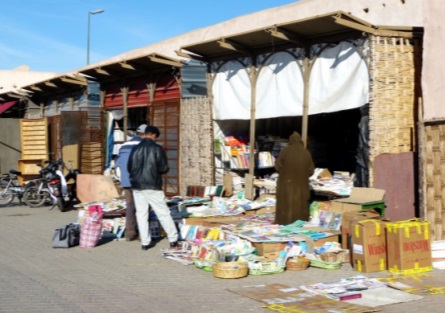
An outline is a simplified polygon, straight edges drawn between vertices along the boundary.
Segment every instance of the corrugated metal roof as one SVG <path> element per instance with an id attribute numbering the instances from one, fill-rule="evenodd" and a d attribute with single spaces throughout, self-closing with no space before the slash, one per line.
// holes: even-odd
<path id="1" fill-rule="evenodd" d="M 140 56 L 110 63 L 79 70 L 79 73 L 95 78 L 101 81 L 104 80 L 108 80 L 111 75 L 114 80 L 129 75 L 133 75 L 138 72 L 151 72 L 174 67 L 178 68 L 182 67 L 182 63 L 177 59 L 156 53 L 151 53 Z"/>
<path id="2" fill-rule="evenodd" d="M 54 93 L 55 89 L 59 93 L 69 92 L 82 86 L 87 87 L 87 78 L 91 78 L 98 81 L 109 80 L 116 80 L 129 75 L 140 75 L 142 71 L 143 73 L 160 70 L 164 68 L 180 67 L 183 65 L 179 60 L 156 53 L 150 53 L 138 57 L 100 65 L 102 66 L 94 66 L 86 68 L 75 73 L 71 73 L 60 75 L 41 81 L 21 87 L 24 89 L 41 95 Z"/>
<path id="3" fill-rule="evenodd" d="M 271 26 L 250 31 L 214 39 L 209 41 L 183 46 L 180 48 L 209 60 L 249 53 L 256 51 L 267 50 L 276 47 L 288 45 L 293 42 L 293 44 L 308 45 L 315 43 L 338 41 L 343 39 L 359 37 L 365 32 L 371 33 L 379 28 L 369 23 L 342 11 L 338 11 L 331 13 L 312 17 L 296 21 L 286 23 L 271 25 Z M 413 30 L 407 27 L 385 27 L 384 30 L 389 30 L 402 32 Z"/>

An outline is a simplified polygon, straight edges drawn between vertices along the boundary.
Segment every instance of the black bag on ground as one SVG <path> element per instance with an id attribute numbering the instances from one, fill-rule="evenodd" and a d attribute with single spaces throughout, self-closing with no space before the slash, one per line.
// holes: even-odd
<path id="1" fill-rule="evenodd" d="M 67 248 L 79 245 L 80 233 L 80 225 L 75 223 L 70 223 L 62 227 L 55 229 L 52 242 L 52 248 Z"/>

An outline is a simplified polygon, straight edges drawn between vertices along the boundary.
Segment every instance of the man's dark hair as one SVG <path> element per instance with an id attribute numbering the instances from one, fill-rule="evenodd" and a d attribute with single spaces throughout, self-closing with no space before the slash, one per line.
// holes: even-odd
<path id="1" fill-rule="evenodd" d="M 145 130 L 145 134 L 155 134 L 157 139 L 158 136 L 159 138 L 160 133 L 158 128 L 154 126 L 147 126 Z"/>

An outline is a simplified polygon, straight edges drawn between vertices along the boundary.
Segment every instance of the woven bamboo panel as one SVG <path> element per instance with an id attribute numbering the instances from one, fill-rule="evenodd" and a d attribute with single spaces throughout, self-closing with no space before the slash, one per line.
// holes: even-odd
<path id="1" fill-rule="evenodd" d="M 104 145 L 105 141 L 104 113 L 98 108 L 82 108 L 80 115 L 80 134 L 79 138 L 80 144 L 80 171 L 84 174 L 102 174 L 104 170 L 105 156 L 105 149 Z"/>
<path id="2" fill-rule="evenodd" d="M 370 75 L 371 79 L 370 90 L 370 122 L 369 126 L 370 138 L 369 142 L 370 148 L 370 168 L 372 168 L 374 158 L 383 153 L 398 153 L 416 151 L 417 143 L 415 128 L 417 117 L 417 92 L 420 79 L 420 63 L 421 51 L 417 40 L 410 40 L 401 38 L 370 36 Z M 373 181 L 372 171 L 370 171 L 370 185 Z"/>
<path id="3" fill-rule="evenodd" d="M 81 154 L 80 161 L 80 172 L 84 174 L 103 174 L 103 152 L 104 150 L 103 143 L 99 142 L 89 142 L 81 145 L 80 156 Z"/>
<path id="4" fill-rule="evenodd" d="M 191 185 L 206 186 L 211 186 L 213 183 L 213 174 L 212 170 L 213 164 L 213 138 L 212 115 L 212 110 L 211 101 L 207 98 L 189 98 L 187 99 L 182 99 L 181 107 L 180 152 L 180 173 L 181 177 L 180 188 L 180 194 L 185 195 L 187 191 L 187 186 Z"/>
<path id="5" fill-rule="evenodd" d="M 423 163 L 424 169 L 424 183 L 425 218 L 431 223 L 432 240 L 441 240 L 445 239 L 445 124 L 437 125 L 426 125 L 424 131 L 424 158 Z"/>

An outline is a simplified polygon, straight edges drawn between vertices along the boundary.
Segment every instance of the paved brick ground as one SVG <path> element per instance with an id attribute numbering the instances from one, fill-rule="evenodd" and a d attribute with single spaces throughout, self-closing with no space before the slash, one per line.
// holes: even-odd
<path id="1" fill-rule="evenodd" d="M 262 308 L 262 303 L 231 293 L 225 289 L 232 287 L 259 284 L 282 283 L 292 286 L 332 280 L 356 274 L 349 265 L 344 265 L 341 270 L 326 270 L 311 268 L 305 271 L 293 272 L 289 271 L 281 274 L 261 276 L 252 276 L 235 280 L 214 278 L 210 273 L 163 258 L 158 249 L 168 246 L 166 240 L 159 242 L 156 247 L 148 251 L 141 251 L 139 242 L 110 241 L 92 249 L 84 249 L 77 247 L 69 249 L 51 249 L 51 241 L 53 229 L 75 220 L 77 211 L 62 213 L 57 210 L 48 211 L 48 207 L 34 208 L 19 206 L 0 208 L 0 312 L 179 312 L 207 313 L 216 312 L 273 312 Z M 418 301 L 382 307 L 380 312 L 444 312 L 445 295 L 426 297 Z M 445 279 L 445 271 L 435 271 L 433 275 Z M 381 272 L 374 276 L 388 276 L 387 272 Z"/>

